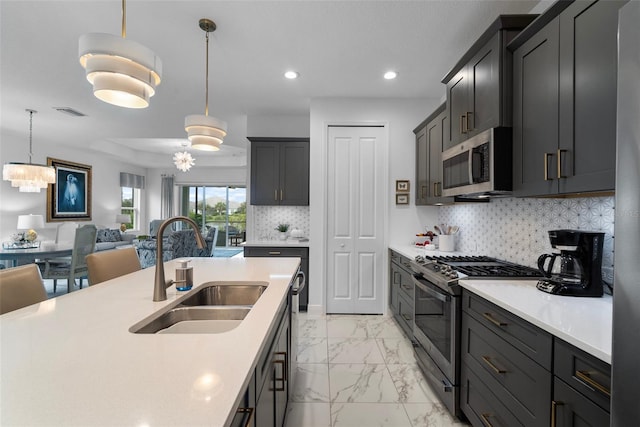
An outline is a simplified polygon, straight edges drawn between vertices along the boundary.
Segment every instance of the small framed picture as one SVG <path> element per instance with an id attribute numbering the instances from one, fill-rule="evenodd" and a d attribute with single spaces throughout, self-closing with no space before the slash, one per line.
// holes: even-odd
<path id="1" fill-rule="evenodd" d="M 409 180 L 396 180 L 396 191 L 399 192 L 409 192 L 410 187 L 410 183 Z"/>
<path id="2" fill-rule="evenodd" d="M 396 194 L 396 204 L 400 205 L 405 204 L 409 204 L 409 194 Z"/>

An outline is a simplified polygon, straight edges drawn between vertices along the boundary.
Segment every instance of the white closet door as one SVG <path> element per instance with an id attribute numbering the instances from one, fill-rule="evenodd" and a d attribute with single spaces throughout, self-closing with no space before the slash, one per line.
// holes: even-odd
<path id="1" fill-rule="evenodd" d="M 385 230 L 384 217 L 385 172 L 388 163 L 386 157 L 386 132 L 384 127 L 347 127 L 329 126 L 327 150 L 328 148 L 327 253 L 327 313 L 383 313 L 385 304 L 383 300 L 385 281 L 383 276 L 384 234 Z"/>

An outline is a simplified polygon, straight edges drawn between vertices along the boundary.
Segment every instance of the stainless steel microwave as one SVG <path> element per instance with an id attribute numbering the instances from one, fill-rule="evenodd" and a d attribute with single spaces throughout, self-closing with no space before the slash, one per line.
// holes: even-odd
<path id="1" fill-rule="evenodd" d="M 484 197 L 509 195 L 512 189 L 512 128 L 502 127 L 487 130 L 447 150 L 442 153 L 443 171 L 443 196 L 449 196 Z"/>

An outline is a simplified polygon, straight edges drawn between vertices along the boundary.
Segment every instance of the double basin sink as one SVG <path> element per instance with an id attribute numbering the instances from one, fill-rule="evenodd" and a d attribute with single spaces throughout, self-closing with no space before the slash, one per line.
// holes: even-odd
<path id="1" fill-rule="evenodd" d="M 219 333 L 228 331 L 237 327 L 246 316 L 268 286 L 267 282 L 208 282 L 181 297 L 172 304 L 146 318 L 132 326 L 129 331 L 133 333 L 145 334 L 168 333 Z"/>

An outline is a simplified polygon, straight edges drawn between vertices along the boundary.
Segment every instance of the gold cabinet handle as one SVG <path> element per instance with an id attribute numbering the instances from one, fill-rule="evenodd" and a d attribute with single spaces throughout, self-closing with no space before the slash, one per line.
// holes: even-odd
<path id="1" fill-rule="evenodd" d="M 402 317 L 407 321 L 411 321 L 412 319 L 412 317 L 406 314 L 402 314 Z"/>
<path id="2" fill-rule="evenodd" d="M 565 403 L 556 401 L 552 401 L 551 416 L 551 427 L 556 427 L 557 423 L 557 406 L 561 406 Z"/>
<path id="3" fill-rule="evenodd" d="M 482 360 L 497 374 L 503 374 L 507 373 L 507 371 L 503 369 L 498 368 L 490 359 L 488 356 L 482 356 Z"/>
<path id="4" fill-rule="evenodd" d="M 436 182 L 437 187 L 436 187 L 438 190 L 436 196 L 437 197 L 441 197 L 442 195 L 442 183 L 440 182 Z"/>
<path id="5" fill-rule="evenodd" d="M 485 313 L 487 312 L 483 313 L 483 317 L 495 325 L 499 327 L 503 327 L 508 325 L 506 324 L 508 323 L 497 320 L 493 317 L 491 313 Z"/>
<path id="6" fill-rule="evenodd" d="M 611 397 L 610 389 L 594 380 L 590 377 L 590 373 L 587 371 L 583 371 L 577 370 L 575 373 L 575 377 L 583 382 L 588 386 L 597 390 L 602 393 L 608 397 Z"/>
<path id="7" fill-rule="evenodd" d="M 438 187 L 437 188 L 438 183 L 436 182 L 434 182 L 433 185 L 433 197 L 438 197 L 437 189 Z"/>
<path id="8" fill-rule="evenodd" d="M 549 181 L 553 180 L 553 178 L 549 178 L 548 173 L 549 156 L 553 156 L 553 153 L 544 153 L 544 179 L 545 181 Z"/>
<path id="9" fill-rule="evenodd" d="M 470 125 L 470 118 L 473 114 L 473 112 L 467 112 L 465 116 L 466 118 L 465 120 L 466 124 L 466 128 L 467 132 L 469 132 L 473 130 L 473 126 Z"/>
<path id="10" fill-rule="evenodd" d="M 460 127 L 462 135 L 467 133 L 467 130 L 465 126 L 466 120 L 466 115 L 461 115 L 460 118 Z"/>
<path id="11" fill-rule="evenodd" d="M 424 186 L 421 186 L 421 198 L 425 198 L 426 196 L 426 192 L 428 187 L 426 185 L 422 185 Z"/>
<path id="12" fill-rule="evenodd" d="M 486 427 L 493 427 L 493 426 L 489 420 L 489 417 L 491 417 L 491 414 L 489 413 L 482 413 L 480 416 L 481 419 L 483 423 Z"/>
<path id="13" fill-rule="evenodd" d="M 277 201 L 278 201 L 278 190 L 276 190 L 278 189 L 274 190 L 274 200 Z"/>
<path id="14" fill-rule="evenodd" d="M 565 153 L 569 150 L 562 149 L 558 149 L 557 152 L 557 175 L 558 179 L 563 178 L 568 178 L 565 176 L 563 176 L 562 171 L 562 161 L 561 163 L 562 157 L 562 153 Z"/>
<path id="15" fill-rule="evenodd" d="M 284 190 L 280 189 L 280 201 L 284 200 L 283 199 L 283 191 Z"/>
<path id="16" fill-rule="evenodd" d="M 244 425 L 244 427 L 248 427 L 252 425 L 253 417 L 254 417 L 255 409 L 253 408 L 238 408 L 236 412 L 237 413 L 249 413 L 249 416 L 247 421 Z"/>
<path id="17" fill-rule="evenodd" d="M 282 253 L 279 251 L 269 251 L 268 254 L 271 255 L 279 255 Z"/>

